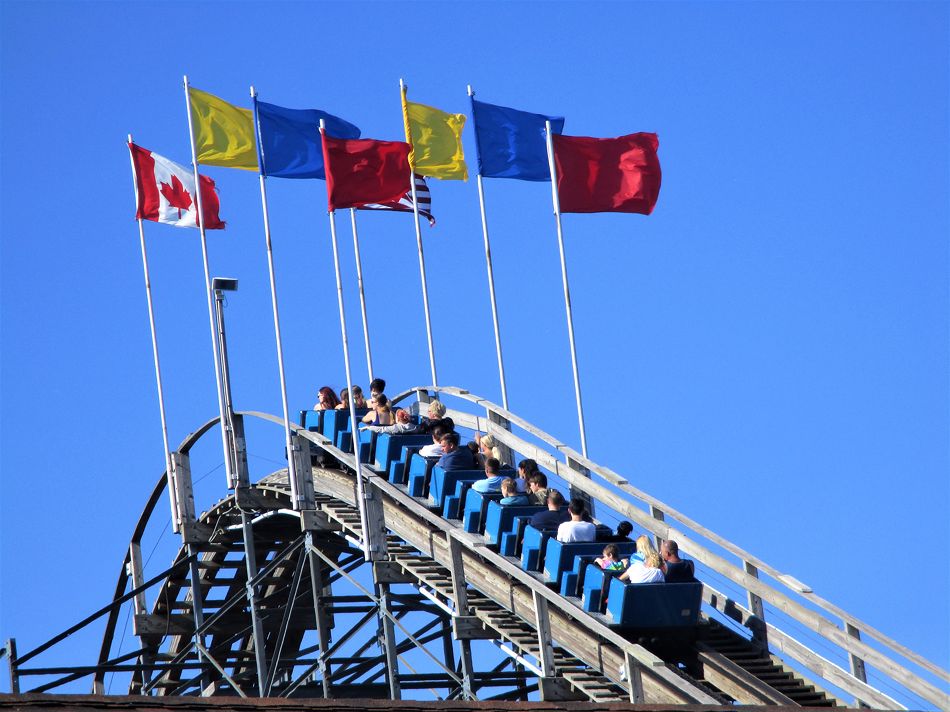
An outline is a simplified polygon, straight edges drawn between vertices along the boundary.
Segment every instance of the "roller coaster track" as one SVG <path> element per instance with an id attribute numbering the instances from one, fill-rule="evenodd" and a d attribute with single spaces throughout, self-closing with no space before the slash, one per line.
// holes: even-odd
<path id="1" fill-rule="evenodd" d="M 17 658 L 15 646 L 8 650 L 15 690 L 27 675 L 61 676 L 30 691 L 43 691 L 91 674 L 94 692 L 103 692 L 106 674 L 131 672 L 130 693 L 167 695 L 328 696 L 399 697 L 414 689 L 431 689 L 444 699 L 525 699 L 537 689 L 542 699 L 578 699 L 666 704 L 849 705 L 849 694 L 862 705 L 889 710 L 907 707 L 867 682 L 867 663 L 892 685 L 938 709 L 950 709 L 946 692 L 947 672 L 811 593 L 810 589 L 714 534 L 505 410 L 458 388 L 413 388 L 392 400 L 426 402 L 434 392 L 463 405 L 449 410 L 457 426 L 492 433 L 504 447 L 536 461 L 568 487 L 662 539 L 675 538 L 699 565 L 745 590 L 747 599 L 739 603 L 705 583 L 703 619 L 694 652 L 699 666 L 689 667 L 651 652 L 648 642 L 626 637 L 603 615 L 584 612 L 576 599 L 563 598 L 517 562 L 492 550 L 483 538 L 430 511 L 421 500 L 362 465 L 362 503 L 352 456 L 337 449 L 324 436 L 295 427 L 295 440 L 338 461 L 337 467 L 306 464 L 313 494 L 306 508 L 296 507 L 286 469 L 235 491 L 208 508 L 183 534 L 184 544 L 169 570 L 145 582 L 137 548 L 166 484 L 164 473 L 146 505 L 118 579 L 113 603 L 33 651 Z M 28 668 L 26 663 L 99 615 L 107 618 L 98 664 L 66 668 Z M 783 627 L 783 615 L 840 650 L 851 670 L 818 655 Z M 140 649 L 113 657 L 120 605 L 131 600 Z M 215 418 L 187 438 L 176 451 L 183 468 L 193 445 L 218 422 Z M 236 415 L 242 438 L 244 417 L 283 423 L 275 416 L 250 412 Z M 145 592 L 159 586 L 152 609 L 146 608 Z M 738 565 L 713 551 L 714 547 L 738 558 Z M 410 659 L 422 655 L 426 671 Z"/>

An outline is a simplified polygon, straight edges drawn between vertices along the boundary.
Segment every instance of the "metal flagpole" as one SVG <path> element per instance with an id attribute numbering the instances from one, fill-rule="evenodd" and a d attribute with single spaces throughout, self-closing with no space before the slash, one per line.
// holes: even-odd
<path id="1" fill-rule="evenodd" d="M 177 498 L 177 482 L 169 445 L 163 390 L 157 341 L 157 335 L 153 309 L 147 253 L 142 218 L 137 218 L 140 240 L 151 337 L 163 442 L 166 465 L 167 483 L 170 502 L 172 521 L 172 526 L 174 533 L 179 533 L 180 525 Z M 138 206 L 138 183 L 135 162 L 131 159 L 134 186 L 136 197 L 136 206 Z M 131 148 L 133 142 L 132 135 L 128 134 L 128 142 Z"/>
<path id="2" fill-rule="evenodd" d="M 370 339 L 368 327 L 368 323 L 362 271 L 356 219 L 356 211 L 354 207 L 350 209 L 357 278 L 363 328 L 368 374 L 368 383 L 373 381 L 374 375 L 372 361 Z M 352 400 L 352 392 L 350 396 Z"/>
<path id="3" fill-rule="evenodd" d="M 488 281 L 492 315 L 501 389 L 503 409 L 508 410 L 507 392 L 500 336 L 500 330 L 495 291 L 490 247 L 485 205 L 482 175 L 479 168 L 477 176 L 477 183 L 485 251 Z M 476 128 L 475 132 L 476 142 L 476 149 L 479 153 L 479 166 L 480 164 L 480 148 L 478 140 L 478 133 Z M 467 89 L 470 100 L 474 98 L 474 92 L 469 84 Z M 474 120 L 474 104 L 472 114 Z"/>
<path id="4" fill-rule="evenodd" d="M 369 533 L 365 499 L 365 490 L 360 462 L 360 453 L 359 422 L 356 417 L 355 398 L 349 397 L 349 403 L 354 461 L 354 472 L 357 485 L 357 494 L 361 528 L 363 535 L 363 550 L 365 560 L 370 561 Z M 335 211 L 329 210 L 329 214 L 332 248 L 333 252 L 344 358 L 345 375 L 347 388 L 352 395 L 352 384 L 342 282 L 339 259 L 335 220 Z M 325 121 L 321 118 L 320 122 L 321 142 L 325 133 Z"/>
<path id="5" fill-rule="evenodd" d="M 212 347 L 225 468 L 228 487 L 233 488 L 236 468 L 232 459 L 231 436 L 232 428 L 230 418 L 225 409 L 218 348 L 216 322 L 212 298 L 212 291 L 202 205 L 200 180 L 194 136 L 188 79 L 186 74 L 183 78 L 195 190 L 196 220 L 199 229 Z M 197 545 L 189 540 L 187 550 L 191 560 L 189 567 L 190 588 L 192 593 L 193 614 L 197 632 L 203 625 L 203 594 L 200 583 L 200 572 L 197 560 Z M 196 652 L 199 657 L 203 655 L 202 635 L 196 632 L 195 637 Z M 206 669 L 202 673 L 203 683 L 209 677 Z"/>
<path id="6" fill-rule="evenodd" d="M 254 117 L 259 149 L 259 179 L 262 203 L 266 252 L 268 264 L 278 364 L 284 420 L 285 441 L 288 463 L 288 475 L 294 499 L 294 509 L 298 508 L 303 495 L 297 491 L 297 480 L 293 452 L 292 433 L 290 425 L 287 391 L 279 316 L 273 253 L 269 222 L 268 204 L 266 195 L 263 146 L 258 113 L 257 94 L 252 85 L 250 91 L 254 106 Z"/>
<path id="7" fill-rule="evenodd" d="M 189 137 L 194 175 L 197 211 L 197 221 L 199 229 L 210 327 L 212 343 L 215 378 L 218 400 L 227 483 L 229 488 L 235 488 L 235 471 L 230 444 L 231 425 L 230 414 L 226 412 L 221 381 L 221 371 L 218 356 L 218 350 L 214 311 L 212 299 L 212 291 L 205 229 L 202 218 L 203 212 L 198 166 L 192 121 L 188 79 L 186 74 L 183 79 L 189 130 Z"/>
<path id="8" fill-rule="evenodd" d="M 549 165 L 551 176 L 553 206 L 556 220 L 559 251 L 566 311 L 567 323 L 571 357 L 582 452 L 585 458 L 587 457 L 586 431 L 584 421 L 574 333 L 572 313 L 561 221 L 560 209 L 557 185 L 557 180 L 550 121 L 545 121 L 546 141 Z"/>
<path id="9" fill-rule="evenodd" d="M 420 273 L 430 362 L 432 385 L 438 387 L 437 379 L 433 340 L 431 325 L 424 257 L 419 215 L 414 169 L 410 165 L 410 181 L 417 246 L 419 257 Z M 400 77 L 400 89 L 402 106 L 405 113 L 406 90 L 407 86 Z M 411 145 L 411 138 L 409 134 L 408 115 L 406 118 L 407 138 Z"/>

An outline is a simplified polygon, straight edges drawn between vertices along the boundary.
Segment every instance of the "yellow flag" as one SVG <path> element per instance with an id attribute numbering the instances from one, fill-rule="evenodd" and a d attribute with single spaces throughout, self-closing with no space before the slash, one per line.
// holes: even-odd
<path id="1" fill-rule="evenodd" d="M 451 114 L 432 107 L 407 101 L 405 86 L 402 95 L 402 103 L 407 141 L 413 147 L 408 157 L 413 171 L 421 175 L 450 180 L 467 180 L 468 176 L 461 140 L 461 134 L 466 118 L 463 114 Z"/>
<path id="2" fill-rule="evenodd" d="M 211 94 L 189 87 L 190 106 L 197 160 L 199 164 L 211 165 L 258 171 L 258 163 L 253 116 L 253 111 L 234 106 Z"/>

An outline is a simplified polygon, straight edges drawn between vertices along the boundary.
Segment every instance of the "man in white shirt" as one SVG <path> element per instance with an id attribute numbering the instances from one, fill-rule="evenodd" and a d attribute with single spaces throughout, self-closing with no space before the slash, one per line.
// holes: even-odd
<path id="1" fill-rule="evenodd" d="M 431 430 L 431 434 L 433 439 L 433 443 L 425 446 L 420 449 L 419 453 L 422 457 L 431 458 L 441 458 L 444 453 L 441 443 L 441 439 L 448 431 L 440 424 L 436 424 Z"/>
<path id="2" fill-rule="evenodd" d="M 557 531 L 557 540 L 564 543 L 575 542 L 595 542 L 596 529 L 594 524 L 583 520 L 586 510 L 584 502 L 578 499 L 572 499 L 568 506 L 568 511 L 572 520 L 560 524 Z"/>

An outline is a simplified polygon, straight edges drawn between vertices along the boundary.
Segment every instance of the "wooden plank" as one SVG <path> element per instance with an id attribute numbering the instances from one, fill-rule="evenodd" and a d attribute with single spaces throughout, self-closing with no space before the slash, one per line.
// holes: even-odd
<path id="1" fill-rule="evenodd" d="M 699 659 L 703 665 L 704 678 L 716 687 L 730 695 L 739 703 L 753 705 L 779 705 L 796 706 L 794 701 L 763 682 L 720 653 L 701 643 L 697 646 L 700 650 Z"/>

